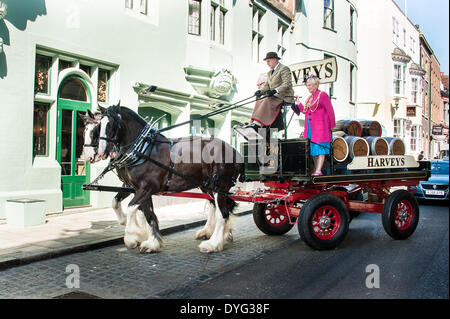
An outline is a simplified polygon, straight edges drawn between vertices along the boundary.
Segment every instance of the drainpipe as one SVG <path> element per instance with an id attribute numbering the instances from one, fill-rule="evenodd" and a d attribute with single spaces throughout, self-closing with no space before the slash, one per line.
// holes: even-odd
<path id="1" fill-rule="evenodd" d="M 432 130 L 431 121 L 432 123 L 431 116 L 431 105 L 432 97 L 431 99 L 432 91 L 431 75 L 432 71 L 432 62 L 430 59 L 429 78 L 429 94 L 428 99 L 429 107 L 428 111 L 429 125 L 429 132 L 428 151 L 428 157 L 431 161 L 431 144 Z"/>

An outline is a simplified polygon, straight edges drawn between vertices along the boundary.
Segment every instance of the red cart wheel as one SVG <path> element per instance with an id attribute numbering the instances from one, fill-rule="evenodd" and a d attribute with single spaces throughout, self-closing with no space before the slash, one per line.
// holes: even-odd
<path id="1" fill-rule="evenodd" d="M 334 195 L 326 193 L 321 193 L 310 198 L 303 206 L 300 213 L 300 218 L 298 227 L 301 238 L 313 249 L 320 250 L 334 249 L 344 240 L 349 228 L 349 213 L 343 201 Z"/>
<path id="2" fill-rule="evenodd" d="M 284 205 L 265 204 L 255 203 L 253 209 L 253 218 L 257 227 L 264 233 L 268 235 L 281 235 L 287 233 L 293 226 L 293 224 L 289 223 L 289 218 L 288 214 Z M 296 220 L 293 218 L 292 223 Z"/>
<path id="3" fill-rule="evenodd" d="M 383 207 L 382 218 L 382 223 L 385 230 L 393 239 L 405 239 L 412 235 L 418 225 L 419 217 L 419 207 L 415 198 L 411 193 L 405 190 L 397 190 L 388 197 Z"/>

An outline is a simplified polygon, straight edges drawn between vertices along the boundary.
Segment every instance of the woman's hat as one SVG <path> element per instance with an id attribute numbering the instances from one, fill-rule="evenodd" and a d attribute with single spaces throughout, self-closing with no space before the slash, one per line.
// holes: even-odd
<path id="1" fill-rule="evenodd" d="M 271 58 L 281 59 L 280 56 L 279 58 L 276 52 L 269 52 L 266 54 L 266 58 L 265 56 L 264 61 Z"/>

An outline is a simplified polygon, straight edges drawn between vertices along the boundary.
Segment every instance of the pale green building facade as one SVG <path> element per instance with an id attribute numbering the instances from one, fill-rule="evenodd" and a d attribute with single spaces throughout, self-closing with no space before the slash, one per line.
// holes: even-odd
<path id="1" fill-rule="evenodd" d="M 188 1 L 180 0 L 35 0 L 25 7 L 12 0 L 0 0 L 0 162 L 0 219 L 5 217 L 5 204 L 7 199 L 28 198 L 46 200 L 46 212 L 59 212 L 67 208 L 81 206 L 108 207 L 114 194 L 81 191 L 81 184 L 91 182 L 106 165 L 106 161 L 90 165 L 82 159 L 82 127 L 78 114 L 90 109 L 96 111 L 97 105 L 108 106 L 120 102 L 148 119 L 165 115 L 158 125 L 165 126 L 182 122 L 211 111 L 219 103 L 225 105 L 244 99 L 255 93 L 258 76 L 268 71 L 263 58 L 268 51 L 277 51 L 286 65 L 333 56 L 337 58 L 338 74 L 336 82 L 320 87 L 330 93 L 337 117 L 353 116 L 355 105 L 348 85 L 356 83 L 356 41 L 350 41 L 351 20 L 357 18 L 356 1 L 338 0 L 333 1 L 219 0 Z M 241 108 L 221 114 L 201 123 L 201 128 L 186 125 L 170 131 L 167 136 L 174 137 L 196 134 L 219 137 L 237 147 L 243 139 L 233 133 L 232 126 L 249 120 L 254 105 L 250 104 Z M 287 136 L 298 137 L 302 131 L 303 119 L 294 117 Z M 119 184 L 116 176 L 111 173 L 101 182 L 105 184 Z M 303 86 L 294 88 L 303 101 L 308 97 Z M 156 91 L 149 93 L 144 90 L 151 85 L 157 86 Z"/>

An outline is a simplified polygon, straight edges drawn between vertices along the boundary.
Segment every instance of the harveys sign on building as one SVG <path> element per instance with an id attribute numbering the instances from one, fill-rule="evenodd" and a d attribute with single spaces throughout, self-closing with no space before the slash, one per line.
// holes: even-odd
<path id="1" fill-rule="evenodd" d="M 398 156 L 392 155 L 388 155 L 384 156 L 364 156 L 354 157 L 351 163 L 346 167 L 350 170 L 380 169 L 406 168 L 414 168 L 419 167 L 419 163 L 415 159 L 413 156 L 409 155 Z"/>
<path id="2" fill-rule="evenodd" d="M 319 77 L 321 84 L 335 82 L 337 78 L 337 63 L 335 57 L 331 57 L 326 59 L 293 64 L 289 66 L 291 70 L 293 79 L 293 86 L 298 86 L 305 85 L 304 80 L 307 76 L 311 75 L 315 75 Z"/>

